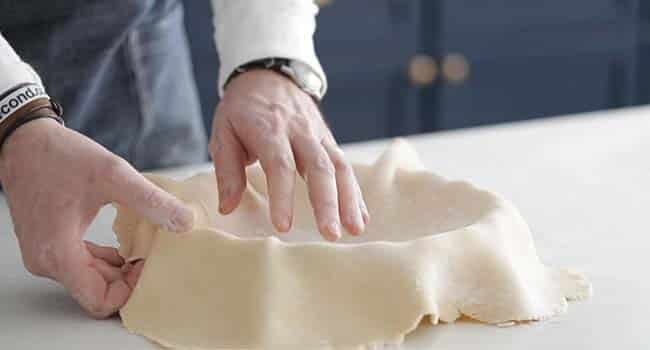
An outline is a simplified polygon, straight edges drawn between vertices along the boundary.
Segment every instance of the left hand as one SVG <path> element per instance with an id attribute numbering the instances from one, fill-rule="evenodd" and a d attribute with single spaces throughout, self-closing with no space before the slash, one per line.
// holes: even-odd
<path id="1" fill-rule="evenodd" d="M 341 237 L 341 225 L 353 235 L 360 234 L 364 229 L 369 217 L 358 183 L 352 170 L 326 124 L 316 103 L 290 79 L 276 72 L 268 70 L 252 70 L 241 74 L 230 81 L 214 116 L 210 146 L 210 153 L 214 162 L 219 192 L 220 210 L 223 214 L 231 213 L 238 205 L 246 186 L 245 166 L 259 160 L 266 175 L 269 195 L 271 219 L 278 232 L 288 232 L 293 222 L 293 203 L 296 170 L 308 184 L 309 195 L 319 230 L 326 239 L 333 241 Z"/>
<path id="2" fill-rule="evenodd" d="M 172 231 L 182 232 L 192 228 L 194 218 L 191 208 L 150 182 L 128 163 L 89 138 L 50 119 L 42 118 L 20 126 L 5 142 L 0 157 L 0 177 L 6 196 L 25 268 L 34 275 L 55 280 L 63 285 L 86 311 L 96 318 L 107 317 L 118 311 L 127 301 L 135 285 L 143 263 L 126 264 L 115 248 L 99 246 L 83 240 L 87 230 L 101 208 L 108 203 L 115 203 L 132 209 L 150 221 Z"/>

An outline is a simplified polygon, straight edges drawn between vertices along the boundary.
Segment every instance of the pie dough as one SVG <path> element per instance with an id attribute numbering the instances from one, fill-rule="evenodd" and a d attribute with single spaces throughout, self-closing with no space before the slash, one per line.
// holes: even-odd
<path id="1" fill-rule="evenodd" d="M 114 228 L 120 243 L 120 254 L 127 259 L 147 258 L 141 277 L 121 315 L 127 329 L 168 347 L 182 349 L 348 349 L 381 344 L 397 344 L 423 320 L 453 322 L 462 315 L 490 324 L 507 324 L 518 321 L 541 320 L 565 312 L 568 300 L 587 298 L 591 292 L 591 286 L 582 275 L 571 270 L 548 267 L 539 262 L 530 230 L 514 206 L 499 196 L 462 181 L 450 181 L 424 170 L 415 152 L 406 142 L 398 140 L 372 165 L 354 165 L 355 171 L 371 214 L 370 224 L 361 236 L 346 235 L 336 243 L 325 242 L 318 234 L 304 184 L 297 184 L 294 228 L 290 233 L 276 237 L 268 216 L 268 205 L 264 174 L 258 165 L 247 168 L 248 184 L 240 207 L 228 216 L 218 215 L 217 191 L 213 173 L 197 175 L 184 181 L 158 176 L 148 176 L 155 183 L 191 205 L 195 211 L 195 229 L 181 235 L 163 231 L 125 208 L 119 208 Z"/>

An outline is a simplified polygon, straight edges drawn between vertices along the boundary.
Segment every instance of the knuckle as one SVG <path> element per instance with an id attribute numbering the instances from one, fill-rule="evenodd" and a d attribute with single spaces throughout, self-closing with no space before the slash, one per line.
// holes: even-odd
<path id="1" fill-rule="evenodd" d="M 156 188 L 151 188 L 143 191 L 141 200 L 149 207 L 153 209 L 162 207 L 165 201 L 159 190 Z"/>
<path id="2" fill-rule="evenodd" d="M 327 156 L 323 155 L 319 155 L 313 160 L 310 167 L 310 171 L 316 173 L 328 176 L 333 176 L 335 173 L 335 169 L 333 164 L 331 160 Z"/>
<path id="3" fill-rule="evenodd" d="M 280 134 L 285 128 L 285 124 L 286 122 L 281 111 L 280 107 L 273 107 L 275 108 L 270 108 L 270 112 L 264 117 L 258 119 L 259 132 L 267 133 L 273 135 Z M 271 104 L 271 106 L 278 105 L 276 104 Z"/>
<path id="4" fill-rule="evenodd" d="M 306 116 L 299 114 L 292 118 L 292 126 L 294 130 L 296 133 L 305 134 L 312 134 L 314 130 L 314 127 L 312 122 Z"/>
<path id="5" fill-rule="evenodd" d="M 318 213 L 332 212 L 336 212 L 338 209 L 338 204 L 336 200 L 332 198 L 328 198 L 320 200 L 314 205 L 314 206 Z"/>
<path id="6" fill-rule="evenodd" d="M 284 153 L 280 154 L 277 154 L 271 157 L 268 162 L 269 167 L 277 171 L 284 173 L 295 172 L 296 168 L 292 155 Z"/>
<path id="7" fill-rule="evenodd" d="M 127 161 L 120 157 L 112 155 L 101 161 L 99 166 L 97 170 L 97 178 L 103 178 L 108 184 L 119 184 L 124 182 L 124 178 L 126 170 L 128 170 L 130 166 Z"/>
<path id="8" fill-rule="evenodd" d="M 272 102 L 268 104 L 268 110 L 270 114 L 275 115 L 280 115 L 284 112 L 286 108 L 281 104 L 277 102 Z"/>
<path id="9" fill-rule="evenodd" d="M 342 155 L 338 154 L 335 154 L 331 159 L 332 162 L 334 167 L 335 167 L 336 171 L 346 173 L 351 173 L 352 169 L 349 163 L 344 159 Z"/>

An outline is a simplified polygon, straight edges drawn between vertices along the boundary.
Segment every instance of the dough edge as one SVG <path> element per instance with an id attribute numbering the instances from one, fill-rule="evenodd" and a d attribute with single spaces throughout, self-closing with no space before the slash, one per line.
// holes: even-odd
<path id="1" fill-rule="evenodd" d="M 482 322 L 498 325 L 547 319 L 567 311 L 568 301 L 585 299 L 591 296 L 592 292 L 591 286 L 582 273 L 571 270 L 545 267 L 537 259 L 535 251 L 533 262 L 526 262 L 538 270 L 539 276 L 533 278 L 532 288 L 548 290 L 550 295 L 542 307 L 520 308 L 506 315 L 495 315 L 490 306 L 490 302 L 482 299 L 449 302 L 449 298 L 439 303 L 434 295 L 428 307 L 411 310 L 406 320 L 386 328 L 383 337 L 365 340 L 362 344 L 309 346 L 295 345 L 297 349 L 363 349 L 372 348 L 372 344 L 398 344 L 428 316 L 433 324 L 440 322 L 453 322 L 463 315 Z M 441 241 L 451 240 L 447 243 L 452 244 L 462 236 L 475 236 L 485 232 L 484 228 L 475 226 L 495 221 L 513 221 L 518 235 L 526 235 L 531 239 L 529 230 L 515 208 L 510 203 L 494 194 L 499 207 L 492 211 L 475 223 L 468 226 L 407 241 L 395 242 L 386 241 L 355 243 L 350 243 L 349 249 L 364 249 L 368 247 L 382 247 L 379 249 L 401 249 L 407 252 L 411 246 L 416 252 L 420 246 L 436 246 Z M 196 231 L 203 231 L 220 239 L 225 239 L 244 245 L 256 240 L 262 246 L 278 251 L 316 247 L 326 249 L 336 249 L 338 244 L 306 242 L 285 242 L 273 237 L 254 239 L 242 239 L 223 231 L 208 227 L 200 227 Z M 118 215 L 114 227 L 121 244 L 125 241 L 125 236 L 133 237 L 134 234 L 150 231 L 152 235 L 159 231 L 152 225 L 122 208 L 118 208 Z M 153 331 L 142 330 L 136 323 L 132 325 L 129 313 L 130 300 L 121 311 L 125 327 L 131 332 L 142 335 L 165 347 L 192 350 L 217 349 L 213 347 L 195 347 L 177 343 Z M 150 245 L 145 253 L 138 249 L 138 245 L 121 245 L 120 252 L 127 260 L 144 257 L 149 254 Z M 398 169 L 418 169 L 422 168 L 412 155 L 402 156 L 410 163 L 394 162 L 389 172 L 394 172 Z M 405 143 L 398 141 L 384 155 L 384 164 L 391 161 L 391 154 L 413 153 L 412 149 L 404 151 Z M 151 179 L 164 189 L 167 182 L 172 181 L 157 177 Z M 465 182 L 454 182 L 475 191 L 483 191 Z M 132 298 L 137 298 L 138 291 L 143 288 L 142 283 L 137 284 Z M 519 276 L 525 282 L 517 281 L 530 288 L 531 284 L 525 277 Z M 280 345 L 271 348 L 291 349 L 293 347 Z M 142 275 L 148 274 L 149 267 L 146 263 Z M 514 271 L 505 272 L 516 276 L 516 266 Z M 170 233 L 161 232 L 168 237 L 172 237 Z M 197 213 L 207 209 L 199 207 Z M 245 349 L 243 348 L 218 348 L 223 349 Z M 382 163 L 382 157 L 375 165 Z M 152 236 L 149 242 L 156 241 Z M 490 219 L 490 215 L 498 217 Z"/>

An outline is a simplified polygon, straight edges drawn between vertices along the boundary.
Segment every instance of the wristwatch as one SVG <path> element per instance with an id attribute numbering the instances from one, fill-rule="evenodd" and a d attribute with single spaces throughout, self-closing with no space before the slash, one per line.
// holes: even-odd
<path id="1" fill-rule="evenodd" d="M 286 76 L 292 80 L 300 88 L 319 102 L 322 98 L 322 93 L 323 83 L 320 77 L 306 64 L 300 61 L 273 57 L 252 61 L 237 68 L 228 78 L 224 86 L 226 86 L 233 78 L 242 73 L 255 69 L 270 69 Z"/>
<path id="2" fill-rule="evenodd" d="M 64 121 L 62 117 L 63 111 L 60 105 L 49 97 L 45 92 L 42 86 L 30 83 L 26 83 L 17 86 L 1 95 L 0 98 L 0 150 L 9 136 L 19 127 L 36 119 L 47 118 L 54 119 L 64 126 Z"/>

